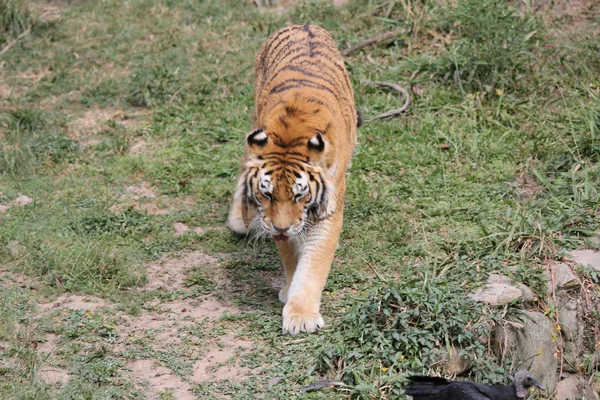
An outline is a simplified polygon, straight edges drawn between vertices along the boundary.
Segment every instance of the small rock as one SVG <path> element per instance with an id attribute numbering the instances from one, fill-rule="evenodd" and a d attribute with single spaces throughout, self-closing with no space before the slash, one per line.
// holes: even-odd
<path id="1" fill-rule="evenodd" d="M 490 283 L 500 283 L 508 285 L 512 285 L 512 281 L 509 278 L 504 276 L 505 275 L 497 274 L 490 274 L 488 277 L 487 282 Z"/>
<path id="2" fill-rule="evenodd" d="M 576 262 L 581 265 L 586 266 L 590 266 L 596 270 L 600 272 L 600 252 L 593 250 L 576 250 L 569 253 L 574 260 Z"/>
<path id="3" fill-rule="evenodd" d="M 554 282 L 556 290 L 561 289 L 568 289 L 577 287 L 581 284 L 576 274 L 574 274 L 569 266 L 563 263 L 558 264 L 549 266 L 546 271 L 546 275 L 548 278 L 547 289 L 548 287 L 548 292 L 552 292 L 552 273 L 554 276 Z"/>
<path id="4" fill-rule="evenodd" d="M 25 195 L 21 195 L 14 200 L 14 204 L 18 206 L 24 206 L 34 201 L 33 200 L 31 197 Z"/>
<path id="5" fill-rule="evenodd" d="M 184 234 L 188 231 L 189 231 L 189 227 L 185 224 L 180 222 L 175 222 L 174 224 L 173 222 L 173 227 L 175 230 L 175 236 L 180 236 Z"/>
<path id="6" fill-rule="evenodd" d="M 271 386 L 277 385 L 283 378 L 281 377 L 277 377 L 273 378 L 268 381 L 268 385 Z"/>
<path id="7" fill-rule="evenodd" d="M 521 297 L 521 290 L 513 286 L 502 283 L 487 283 L 484 288 L 477 289 L 475 292 L 469 295 L 472 300 L 485 303 L 492 305 L 503 305 Z"/>
<path id="8" fill-rule="evenodd" d="M 582 319 L 583 313 L 581 305 L 577 299 L 561 299 L 557 310 L 559 323 L 561 328 L 564 345 L 563 353 L 564 363 L 563 370 L 567 372 L 578 372 L 578 367 L 581 363 L 579 356 L 584 350 L 584 333 L 585 325 Z"/>
<path id="9" fill-rule="evenodd" d="M 0 204 L 0 213 L 6 213 L 10 207 L 11 206 L 5 205 Z"/>
<path id="10" fill-rule="evenodd" d="M 205 230 L 203 228 L 199 227 L 195 227 L 194 229 L 193 227 L 193 232 L 194 232 L 199 235 L 203 235 L 205 232 Z"/>
<path id="11" fill-rule="evenodd" d="M 506 355 L 517 362 L 523 362 L 523 368 L 529 370 L 551 394 L 554 390 L 557 379 L 558 358 L 554 356 L 558 353 L 556 336 L 553 323 L 542 313 L 522 310 L 524 317 L 520 320 L 497 327 L 494 331 L 493 341 L 495 354 L 499 357 Z"/>
<path id="12" fill-rule="evenodd" d="M 535 294 L 534 293 L 530 288 L 525 285 L 521 283 L 516 283 L 517 286 L 521 291 L 522 300 L 525 302 L 533 302 L 535 298 Z"/>
<path id="13" fill-rule="evenodd" d="M 583 399 L 588 400 L 598 400 L 599 398 L 597 394 L 595 394 L 593 389 L 588 385 L 587 381 L 584 377 L 576 375 L 572 375 L 559 382 L 556 387 L 555 400 Z"/>
<path id="14" fill-rule="evenodd" d="M 503 284 L 517 287 L 521 292 L 521 296 L 523 301 L 528 302 L 533 302 L 535 297 L 533 292 L 530 288 L 523 284 L 519 282 L 514 282 L 510 279 L 500 274 L 490 274 L 488 278 L 488 283 L 499 283 Z"/>

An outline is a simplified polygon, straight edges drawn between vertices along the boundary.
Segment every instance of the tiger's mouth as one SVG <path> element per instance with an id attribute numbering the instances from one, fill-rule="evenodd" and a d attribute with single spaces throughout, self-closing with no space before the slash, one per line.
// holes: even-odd
<path id="1" fill-rule="evenodd" d="M 290 238 L 286 235 L 282 234 L 278 235 L 273 235 L 273 239 L 276 241 L 286 241 Z"/>

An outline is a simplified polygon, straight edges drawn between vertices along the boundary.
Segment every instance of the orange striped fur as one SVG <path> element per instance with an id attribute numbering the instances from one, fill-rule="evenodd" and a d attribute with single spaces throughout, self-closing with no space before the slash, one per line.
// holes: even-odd
<path id="1" fill-rule="evenodd" d="M 233 230 L 244 235 L 251 229 L 258 236 L 269 235 L 274 238 L 284 264 L 286 284 L 278 296 L 285 305 L 283 311 L 283 333 L 314 332 L 325 325 L 320 310 L 321 295 L 337 247 L 343 219 L 344 196 L 346 188 L 345 173 L 350 164 L 357 137 L 357 113 L 352 86 L 341 56 L 331 36 L 322 28 L 312 25 L 292 25 L 275 32 L 263 45 L 256 57 L 254 130 L 247 135 L 242 166 L 227 224 Z"/>

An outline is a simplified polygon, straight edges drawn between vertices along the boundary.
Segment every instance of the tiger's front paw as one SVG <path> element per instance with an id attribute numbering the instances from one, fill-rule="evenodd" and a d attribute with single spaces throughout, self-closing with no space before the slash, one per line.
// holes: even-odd
<path id="1" fill-rule="evenodd" d="M 301 332 L 312 333 L 324 327 L 324 320 L 319 312 L 308 312 L 293 304 L 287 303 L 283 310 L 283 323 L 282 330 L 283 334 L 297 335 Z"/>

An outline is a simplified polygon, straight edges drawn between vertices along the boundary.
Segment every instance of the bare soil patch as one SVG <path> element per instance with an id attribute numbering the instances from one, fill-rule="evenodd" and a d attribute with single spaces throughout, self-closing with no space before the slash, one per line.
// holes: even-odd
<path id="1" fill-rule="evenodd" d="M 195 233 L 200 235 L 204 233 L 205 231 L 202 227 L 197 227 L 191 228 L 185 224 L 181 222 L 176 222 L 172 224 L 175 231 L 175 236 L 180 236 L 185 234 L 186 233 L 191 231 Z"/>
<path id="2" fill-rule="evenodd" d="M 62 385 L 68 382 L 69 378 L 69 372 L 65 369 L 54 366 L 49 365 L 42 368 L 38 373 L 38 377 L 42 379 L 46 383 L 50 385 Z"/>
<path id="3" fill-rule="evenodd" d="M 532 9 L 542 15 L 542 16 L 550 28 L 549 33 L 556 37 L 575 35 L 580 34 L 588 36 L 595 37 L 600 34 L 600 29 L 590 30 L 591 20 L 600 13 L 600 3 L 596 0 L 557 0 L 553 1 L 543 0 L 536 0 L 531 3 Z"/>
<path id="4" fill-rule="evenodd" d="M 0 281 L 10 283 L 11 287 L 13 285 L 23 288 L 29 288 L 35 290 L 39 288 L 40 284 L 39 282 L 24 274 L 19 272 L 15 272 L 10 270 L 6 268 L 0 267 Z M 10 249 L 7 250 L 10 251 Z"/>
<path id="5" fill-rule="evenodd" d="M 94 311 L 110 307 L 110 304 L 104 300 L 94 296 L 74 294 L 62 294 L 55 300 L 51 302 L 39 304 L 39 307 L 44 311 L 54 308 L 59 309 L 75 310 Z"/>
<path id="6" fill-rule="evenodd" d="M 160 289 L 168 291 L 181 288 L 189 270 L 194 267 L 213 264 L 216 264 L 218 260 L 199 251 L 187 253 L 178 258 L 172 258 L 172 255 L 164 257 L 157 262 L 149 265 L 147 270 L 148 282 L 141 290 L 155 290 Z"/>
<path id="7" fill-rule="evenodd" d="M 226 336 L 220 339 L 220 345 L 212 346 L 204 358 L 195 364 L 192 380 L 196 383 L 213 380 L 222 380 L 226 379 L 238 382 L 242 381 L 248 377 L 250 369 L 240 365 L 239 358 L 240 354 L 248 351 L 252 347 L 253 343 L 248 340 L 236 339 L 232 333 L 228 333 Z"/>
<path id="8" fill-rule="evenodd" d="M 137 110 L 131 113 L 126 113 L 122 110 L 113 108 L 90 108 L 85 111 L 67 124 L 67 132 L 70 138 L 79 142 L 83 148 L 99 144 L 103 139 L 99 136 L 108 128 L 107 121 L 113 121 L 129 129 L 139 129 L 144 123 L 147 117 L 145 111 Z"/>
<path id="9" fill-rule="evenodd" d="M 139 200 L 144 198 L 148 198 L 152 199 L 157 197 L 156 189 L 152 187 L 146 182 L 141 182 L 143 183 L 127 186 L 124 191 L 129 195 L 127 197 L 135 200 Z"/>
<path id="10" fill-rule="evenodd" d="M 132 377 L 137 386 L 142 388 L 144 394 L 147 399 L 158 400 L 162 393 L 171 392 L 174 398 L 180 400 L 194 400 L 197 398 L 190 392 L 191 386 L 173 373 L 172 371 L 165 367 L 157 364 L 155 360 L 147 359 L 142 360 L 136 360 L 128 365 L 132 372 Z"/>
<path id="11" fill-rule="evenodd" d="M 163 309 L 165 309 L 176 315 L 178 314 L 182 318 L 191 318 L 194 320 L 200 320 L 206 318 L 215 320 L 220 318 L 226 313 L 233 314 L 237 314 L 242 311 L 237 307 L 233 305 L 225 304 L 211 297 L 208 297 L 198 304 L 197 300 L 184 299 L 186 300 L 177 300 L 162 304 Z"/>
<path id="12" fill-rule="evenodd" d="M 193 207 L 194 201 L 190 198 L 180 198 L 174 199 L 159 194 L 158 189 L 145 182 L 142 182 L 124 187 L 124 192 L 121 196 L 121 203 L 110 208 L 117 212 L 128 207 L 133 207 L 137 210 L 152 215 L 167 215 L 172 211 L 176 211 Z"/>
<path id="13" fill-rule="evenodd" d="M 68 132 L 69 136 L 74 140 L 79 141 L 81 145 L 85 147 L 97 144 L 101 141 L 96 135 L 97 135 L 106 129 L 105 123 L 115 117 L 119 113 L 114 109 L 108 109 L 92 108 L 87 110 L 80 116 L 67 124 Z"/>
<path id="14" fill-rule="evenodd" d="M 141 387 L 148 398 L 158 398 L 159 394 L 169 391 L 178 399 L 194 398 L 189 391 L 192 385 L 211 380 L 219 380 L 228 379 L 238 382 L 250 376 L 250 369 L 240 365 L 239 356 L 248 351 L 254 344 L 244 338 L 236 338 L 231 331 L 223 336 L 203 339 L 202 351 L 190 351 L 190 357 L 197 357 L 192 374 L 184 379 L 177 376 L 169 369 L 158 364 L 157 360 L 152 359 L 136 360 L 128 363 L 136 386 Z M 127 345 L 149 333 L 153 335 L 151 342 L 154 349 L 166 349 L 184 344 L 187 338 L 191 344 L 190 333 L 180 329 L 206 319 L 213 325 L 226 313 L 240 313 L 240 309 L 231 305 L 225 305 L 210 296 L 201 301 L 194 299 L 177 300 L 164 303 L 156 302 L 156 311 L 146 312 L 137 317 L 129 317 L 129 326 L 123 327 L 119 326 L 121 341 L 115 346 L 115 351 L 123 351 Z"/>

